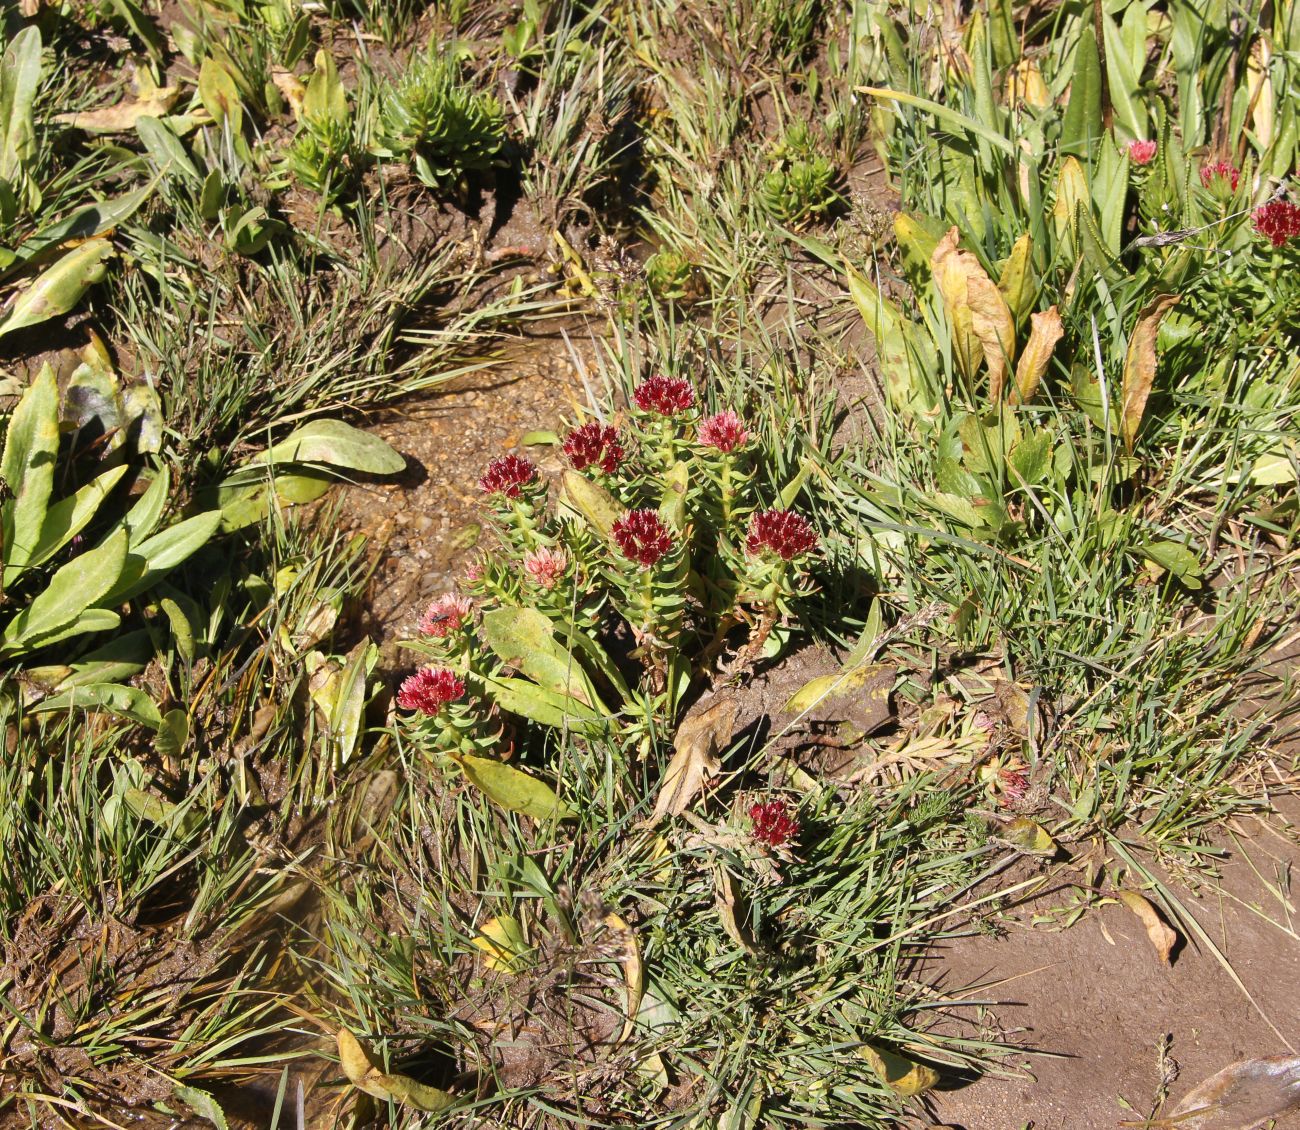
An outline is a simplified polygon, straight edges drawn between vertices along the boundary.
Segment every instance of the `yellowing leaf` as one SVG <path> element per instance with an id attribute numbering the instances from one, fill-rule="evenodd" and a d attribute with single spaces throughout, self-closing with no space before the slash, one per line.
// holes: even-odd
<path id="1" fill-rule="evenodd" d="M 1274 90 L 1271 78 L 1272 47 L 1267 35 L 1259 35 L 1253 40 L 1247 63 L 1247 75 L 1254 139 L 1261 152 L 1268 150 L 1274 138 L 1276 113 Z"/>
<path id="2" fill-rule="evenodd" d="M 1080 203 L 1089 207 L 1091 198 L 1085 173 L 1079 161 L 1071 155 L 1063 160 L 1059 171 L 1053 213 L 1056 230 L 1061 234 L 1075 230 Z"/>
<path id="3" fill-rule="evenodd" d="M 204 58 L 199 70 L 198 87 L 201 102 L 216 124 L 228 123 L 232 135 L 239 135 L 242 125 L 242 104 L 235 80 L 226 66 L 215 58 L 209 56 Z"/>
<path id="4" fill-rule="evenodd" d="M 1166 965 L 1171 964 L 1170 955 L 1173 947 L 1177 941 L 1177 934 L 1161 918 L 1153 905 L 1142 895 L 1130 890 L 1122 889 L 1118 892 L 1119 899 L 1138 917 L 1145 929 L 1148 938 L 1162 963 Z"/>
<path id="5" fill-rule="evenodd" d="M 1008 73 L 1005 85 L 1005 103 L 1010 109 L 1021 103 L 1036 109 L 1046 108 L 1051 102 L 1051 95 L 1036 62 L 1028 59 L 1021 59 Z"/>
<path id="6" fill-rule="evenodd" d="M 1032 244 L 1029 234 L 1025 233 L 1017 239 L 1003 267 L 997 286 L 1007 303 L 1015 322 L 1019 324 L 1030 311 L 1037 291 L 1031 259 Z"/>
<path id="7" fill-rule="evenodd" d="M 523 965 L 522 959 L 528 948 L 525 941 L 521 924 L 514 916 L 504 915 L 490 919 L 479 927 L 479 935 L 471 939 L 472 944 L 484 953 L 484 966 L 489 969 L 507 973 L 518 973 Z"/>
<path id="8" fill-rule="evenodd" d="M 1006 369 L 1015 356 L 1015 335 L 1014 322 L 1007 302 L 974 255 L 958 248 L 959 231 L 954 226 L 937 245 L 931 261 L 935 282 L 953 328 L 955 353 L 966 377 L 972 378 L 982 359 L 988 365 L 990 401 L 995 404 L 1001 400 Z"/>
<path id="9" fill-rule="evenodd" d="M 644 991 L 644 970 L 638 942 L 629 924 L 619 915 L 610 912 L 605 918 L 605 925 L 622 936 L 624 948 L 623 968 L 625 983 L 625 1023 L 616 1043 L 623 1043 L 634 1033 Z"/>
<path id="10" fill-rule="evenodd" d="M 358 1090 L 384 1101 L 395 1101 L 425 1112 L 439 1112 L 455 1104 L 455 1098 L 446 1092 L 420 1083 L 403 1074 L 382 1072 L 374 1062 L 370 1054 L 348 1029 L 340 1028 L 336 1037 L 341 1066 L 346 1077 Z"/>
<path id="11" fill-rule="evenodd" d="M 1145 410 L 1157 370 L 1156 340 L 1159 326 L 1165 315 L 1179 300 L 1179 295 L 1160 295 L 1142 309 L 1129 341 L 1124 363 L 1122 385 L 1121 434 L 1127 450 L 1131 453 Z"/>
<path id="12" fill-rule="evenodd" d="M 895 1053 L 864 1044 L 859 1050 L 859 1055 L 866 1060 L 885 1084 L 898 1095 L 905 1097 L 915 1096 L 931 1089 L 939 1082 L 940 1076 L 936 1070 L 926 1065 L 916 1063 Z"/>
<path id="13" fill-rule="evenodd" d="M 559 800 L 554 790 L 543 781 L 513 767 L 492 759 L 452 753 L 451 757 L 471 783 L 499 806 L 528 816 L 536 820 L 565 820 L 576 815 L 570 807 Z"/>
<path id="14" fill-rule="evenodd" d="M 9 310 L 8 316 L 0 326 L 0 336 L 67 313 L 77 305 L 90 286 L 102 280 L 107 272 L 106 261 L 115 254 L 113 246 L 107 239 L 92 238 L 67 252 L 47 269 L 25 290 L 18 295 Z"/>
<path id="15" fill-rule="evenodd" d="M 1032 315 L 1030 337 L 1016 366 L 1014 398 L 1018 403 L 1026 403 L 1033 399 L 1050 362 L 1055 346 L 1063 335 L 1063 327 L 1057 308 L 1054 304 L 1048 310 Z"/>
<path id="16" fill-rule="evenodd" d="M 1026 817 L 1018 817 L 999 830 L 993 838 L 1023 853 L 1048 858 L 1054 857 L 1060 851 L 1057 843 L 1038 823 Z"/>
<path id="17" fill-rule="evenodd" d="M 684 811 L 721 767 L 716 754 L 731 738 L 739 705 L 733 696 L 724 695 L 691 710 L 680 724 L 674 739 L 675 753 L 664 773 L 655 807 L 648 823 L 653 824 L 666 816 L 677 815 Z"/>

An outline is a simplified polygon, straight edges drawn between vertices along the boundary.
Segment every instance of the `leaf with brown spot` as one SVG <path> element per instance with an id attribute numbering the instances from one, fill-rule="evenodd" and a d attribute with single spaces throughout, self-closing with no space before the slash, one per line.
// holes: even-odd
<path id="1" fill-rule="evenodd" d="M 955 353 L 966 377 L 972 378 L 982 359 L 988 367 L 990 401 L 995 404 L 1001 400 L 1007 367 L 1015 357 L 1015 330 L 1013 317 L 1006 300 L 974 255 L 958 248 L 959 231 L 953 226 L 938 244 L 931 260 L 933 275 L 953 329 Z"/>
<path id="2" fill-rule="evenodd" d="M 1127 451 L 1131 453 L 1145 410 L 1157 370 L 1156 340 L 1159 326 L 1165 315 L 1179 301 L 1180 295 L 1161 295 L 1142 309 L 1129 341 L 1123 368 L 1121 433 Z"/>
<path id="3" fill-rule="evenodd" d="M 1054 304 L 1048 310 L 1031 315 L 1031 334 L 1017 365 L 1015 375 L 1014 402 L 1027 403 L 1034 397 L 1049 364 L 1056 345 L 1063 335 L 1063 327 L 1057 308 Z"/>
<path id="4" fill-rule="evenodd" d="M 1177 934 L 1164 921 L 1150 902 L 1138 892 L 1122 889 L 1117 892 L 1119 898 L 1138 918 L 1145 928 L 1147 935 L 1161 962 L 1166 965 L 1171 965 L 1170 953 L 1177 940 Z"/>
<path id="5" fill-rule="evenodd" d="M 739 705 L 733 695 L 724 695 L 692 709 L 679 725 L 674 741 L 675 753 L 664 773 L 654 810 L 647 823 L 652 825 L 664 817 L 682 813 L 705 787 L 708 780 L 720 771 L 721 764 L 716 755 L 731 737 Z"/>

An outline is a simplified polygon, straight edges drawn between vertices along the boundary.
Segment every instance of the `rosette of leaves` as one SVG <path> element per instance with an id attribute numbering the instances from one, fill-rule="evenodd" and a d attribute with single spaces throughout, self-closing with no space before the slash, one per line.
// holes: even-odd
<path id="1" fill-rule="evenodd" d="M 354 186 L 362 171 L 364 152 L 356 137 L 356 127 L 346 91 L 340 79 L 332 55 L 322 50 L 316 56 L 314 73 L 306 84 L 298 117 L 299 131 L 284 157 L 286 166 L 297 180 L 332 203 Z"/>
<path id="2" fill-rule="evenodd" d="M 699 271 L 689 258 L 680 252 L 672 250 L 662 250 L 649 257 L 645 264 L 645 280 L 650 293 L 660 300 L 682 304 L 698 301 L 704 294 L 705 289 Z"/>
<path id="3" fill-rule="evenodd" d="M 504 113 L 498 100 L 489 94 L 474 91 L 463 81 L 454 58 L 430 54 L 418 61 L 396 82 L 382 92 L 380 113 L 381 155 L 408 159 L 420 180 L 429 187 L 440 190 L 461 181 L 468 173 L 485 171 L 500 165 L 505 129 Z"/>
<path id="4" fill-rule="evenodd" d="M 839 170 L 833 162 L 819 151 L 811 129 L 805 123 L 796 123 L 787 133 L 783 143 L 774 154 L 774 166 L 761 179 L 758 189 L 759 204 L 776 220 L 797 226 L 806 224 L 821 217 L 838 203 L 841 198 L 836 186 L 839 179 Z"/>

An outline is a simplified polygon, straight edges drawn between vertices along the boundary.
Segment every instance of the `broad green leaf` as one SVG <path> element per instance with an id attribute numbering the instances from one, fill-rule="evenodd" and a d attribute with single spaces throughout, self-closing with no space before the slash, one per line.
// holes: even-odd
<path id="1" fill-rule="evenodd" d="M 31 650 L 51 645 L 77 636 L 114 630 L 121 625 L 121 617 L 117 612 L 102 608 L 90 608 L 83 611 L 75 620 L 61 628 L 43 635 L 38 639 L 24 640 L 24 647 L 17 650 Z"/>
<path id="2" fill-rule="evenodd" d="M 184 709 L 174 708 L 161 717 L 154 743 L 154 749 L 161 757 L 177 757 L 184 749 L 188 741 L 190 733 L 189 717 Z"/>
<path id="3" fill-rule="evenodd" d="M 578 814 L 559 799 L 554 790 L 544 781 L 496 760 L 469 755 L 451 754 L 451 758 L 459 767 L 470 782 L 494 803 L 503 808 L 520 813 L 539 821 L 571 819 Z"/>
<path id="4" fill-rule="evenodd" d="M 846 264 L 847 289 L 874 340 L 878 362 L 890 401 L 896 407 L 924 415 L 934 404 L 930 390 L 931 379 L 938 370 L 938 356 L 933 342 L 922 326 L 904 317 L 899 309 L 867 278 Z"/>
<path id="5" fill-rule="evenodd" d="M 1117 146 L 1112 136 L 1108 134 L 1101 143 L 1091 182 L 1091 191 L 1098 219 L 1098 226 L 1104 246 L 1110 256 L 1117 256 L 1120 252 L 1129 186 L 1129 159 Z"/>
<path id="6" fill-rule="evenodd" d="M 530 719 L 542 725 L 569 730 L 589 736 L 597 736 L 608 730 L 608 722 L 606 718 L 577 700 L 560 693 L 548 690 L 529 680 L 511 677 L 496 677 L 485 680 L 489 694 L 501 709 Z"/>
<path id="7" fill-rule="evenodd" d="M 407 466 L 404 457 L 378 436 L 365 432 L 340 420 L 323 419 L 309 422 L 256 458 L 253 463 L 318 463 L 347 470 L 372 474 L 393 474 L 401 472 Z"/>
<path id="8" fill-rule="evenodd" d="M 0 324 L 0 337 L 69 312 L 78 304 L 90 286 L 102 280 L 107 270 L 106 261 L 115 254 L 112 244 L 105 239 L 91 239 L 66 253 L 19 294 L 4 322 Z"/>
<path id="9" fill-rule="evenodd" d="M 1102 22 L 1108 89 L 1115 119 L 1124 129 L 1130 138 L 1144 140 L 1149 136 L 1150 120 L 1141 96 L 1141 69 L 1145 62 L 1145 50 L 1135 59 L 1129 54 L 1128 47 L 1136 28 L 1144 38 L 1146 22 L 1145 4 L 1133 3 L 1128 5 L 1124 15 L 1124 32 L 1113 17 L 1102 11 L 1100 18 Z"/>
<path id="10" fill-rule="evenodd" d="M 614 522 L 624 513 L 625 508 L 603 487 L 573 470 L 565 470 L 562 481 L 561 502 L 567 505 L 571 511 L 581 517 L 591 529 L 605 539 L 610 538 Z"/>
<path id="11" fill-rule="evenodd" d="M 658 508 L 659 517 L 673 530 L 680 534 L 684 529 L 686 522 L 686 499 L 689 482 L 689 463 L 679 460 L 665 473 L 663 489 Z"/>
<path id="12" fill-rule="evenodd" d="M 1008 456 L 1008 463 L 1025 485 L 1035 485 L 1043 480 L 1051 464 L 1052 446 L 1052 435 L 1045 427 L 1031 432 L 1018 443 Z"/>
<path id="13" fill-rule="evenodd" d="M 50 693 L 58 693 L 87 683 L 120 683 L 142 672 L 153 653 L 152 640 L 148 631 L 141 629 L 117 637 L 69 664 L 61 664 L 26 669 L 24 676 L 36 686 Z"/>
<path id="14" fill-rule="evenodd" d="M 323 124 L 345 125 L 350 121 L 346 92 L 339 78 L 336 65 L 330 52 L 322 49 L 316 53 L 314 73 L 307 82 L 302 104 L 302 117 L 310 121 Z"/>
<path id="15" fill-rule="evenodd" d="M 40 32 L 34 25 L 20 30 L 9 43 L 0 62 L 0 182 L 8 185 L 17 197 L 34 209 L 39 201 L 39 193 L 27 174 L 27 169 L 35 155 L 35 129 L 32 111 L 41 78 L 41 60 L 42 44 Z"/>
<path id="16" fill-rule="evenodd" d="M 1170 540 L 1162 540 L 1142 544 L 1138 549 L 1142 556 L 1172 575 L 1189 588 L 1194 590 L 1203 587 L 1203 571 L 1199 557 L 1191 548 L 1184 543 Z"/>
<path id="17" fill-rule="evenodd" d="M 174 1087 L 173 1094 L 175 1098 L 184 1103 L 196 1114 L 210 1122 L 218 1130 L 228 1130 L 228 1122 L 220 1105 L 210 1093 L 188 1085 L 177 1083 Z"/>
<path id="18" fill-rule="evenodd" d="M 148 487 L 128 512 L 123 521 L 133 547 L 138 546 L 156 529 L 164 511 L 170 486 L 170 472 L 164 464 L 153 476 Z"/>
<path id="19" fill-rule="evenodd" d="M 29 564 L 33 566 L 41 564 L 55 554 L 84 529 L 128 469 L 125 464 L 110 469 L 85 485 L 74 494 L 51 506 L 46 515 L 39 542 L 33 553 Z"/>
<path id="20" fill-rule="evenodd" d="M 368 678 L 378 658 L 378 649 L 365 636 L 348 654 L 342 668 L 331 672 L 322 686 L 311 688 L 312 698 L 323 712 L 337 765 L 346 765 L 357 749 L 364 719 Z"/>
<path id="21" fill-rule="evenodd" d="M 875 698 L 884 708 L 884 714 L 888 717 L 888 700 L 893 686 L 896 670 L 892 665 L 868 663 L 812 679 L 797 690 L 783 708 L 786 713 L 802 714 L 849 700 L 859 709 L 864 705 L 862 698 Z"/>
<path id="22" fill-rule="evenodd" d="M 894 234 L 901 254 L 903 272 L 914 292 L 919 296 L 927 295 L 932 289 L 933 280 L 929 262 L 944 231 L 936 233 L 920 219 L 900 211 L 894 217 Z"/>
<path id="23" fill-rule="evenodd" d="M 1101 140 L 1103 129 L 1101 106 L 1102 75 L 1098 46 L 1093 28 L 1089 20 L 1084 20 L 1076 52 L 1069 99 L 1062 121 L 1060 151 L 1085 156 Z"/>
<path id="24" fill-rule="evenodd" d="M 177 173 L 192 186 L 197 187 L 202 184 L 203 178 L 180 140 L 164 121 L 146 114 L 136 121 L 135 128 L 153 161 L 161 174 Z"/>
<path id="25" fill-rule="evenodd" d="M 57 384 L 53 369 L 46 363 L 19 401 L 10 420 L 0 461 L 0 477 L 14 496 L 0 507 L 3 518 L 2 537 L 6 584 L 10 579 L 10 570 L 26 567 L 39 545 L 52 490 L 59 441 Z"/>
<path id="26" fill-rule="evenodd" d="M 38 646 L 61 630 L 75 623 L 84 611 L 101 601 L 117 582 L 126 563 L 127 551 L 127 534 L 119 529 L 99 546 L 79 556 L 56 571 L 45 588 L 29 605 L 6 625 L 0 645 L 0 654 L 12 654 L 21 647 Z"/>
<path id="27" fill-rule="evenodd" d="M 45 699 L 31 707 L 34 712 L 43 713 L 76 709 L 91 711 L 107 711 L 154 730 L 161 726 L 162 718 L 157 706 L 144 691 L 127 685 L 108 683 L 92 683 L 72 688 L 57 696 Z"/>
<path id="28" fill-rule="evenodd" d="M 1011 157 L 1017 156 L 1017 149 L 1013 142 L 991 128 L 948 107 L 925 98 L 902 91 L 868 86 L 854 88 L 858 92 L 877 98 L 914 106 L 930 113 L 951 125 L 963 130 L 978 138 L 985 140 Z"/>
<path id="29" fill-rule="evenodd" d="M 41 229 L 23 242 L 18 256 L 14 262 L 0 271 L 0 279 L 33 262 L 41 254 L 70 241 L 87 239 L 107 232 L 129 219 L 153 193 L 159 180 L 155 178 L 133 192 L 105 201 L 86 205 L 77 209 L 64 219 Z"/>
<path id="30" fill-rule="evenodd" d="M 118 582 L 103 599 L 104 604 L 114 604 L 127 600 L 143 591 L 172 569 L 183 562 L 209 542 L 221 523 L 221 512 L 208 511 L 179 522 L 148 538 L 130 549 L 129 560 Z"/>
<path id="31" fill-rule="evenodd" d="M 503 663 L 522 672 L 546 689 L 576 700 L 583 705 L 605 713 L 588 678 L 574 655 L 554 638 L 554 626 L 548 617 L 532 608 L 504 607 L 485 613 L 482 620 L 482 638 Z"/>

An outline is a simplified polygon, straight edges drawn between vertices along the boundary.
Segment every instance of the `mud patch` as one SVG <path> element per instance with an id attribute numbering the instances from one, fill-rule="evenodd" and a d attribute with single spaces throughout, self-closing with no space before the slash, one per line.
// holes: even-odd
<path id="1" fill-rule="evenodd" d="M 1176 922 L 1182 940 L 1171 967 L 1161 965 L 1136 915 L 1117 903 L 1093 909 L 1070 929 L 1060 929 L 1051 911 L 1068 903 L 1071 892 L 1064 886 L 994 920 L 1003 937 L 973 936 L 937 948 L 923 964 L 926 977 L 953 1006 L 949 1014 L 961 1018 L 967 1035 L 1003 1040 L 1024 1050 L 1007 1058 L 1004 1077 L 992 1075 L 965 1087 L 936 1093 L 933 1104 L 940 1121 L 969 1130 L 1030 1126 L 1037 1130 L 1113 1127 L 1128 1119 L 1139 1125 L 1150 1115 L 1164 1077 L 1172 1106 L 1196 1085 L 1236 1060 L 1293 1053 L 1300 1042 L 1300 937 L 1289 879 L 1300 860 L 1297 798 L 1283 798 L 1278 819 L 1255 822 L 1226 846 L 1233 851 L 1218 881 L 1195 892 L 1174 888 L 1205 934 L 1203 939 Z M 1300 1114 L 1279 1120 L 1277 1128 L 1300 1127 Z M 1205 939 L 1222 953 L 1222 962 Z"/>

